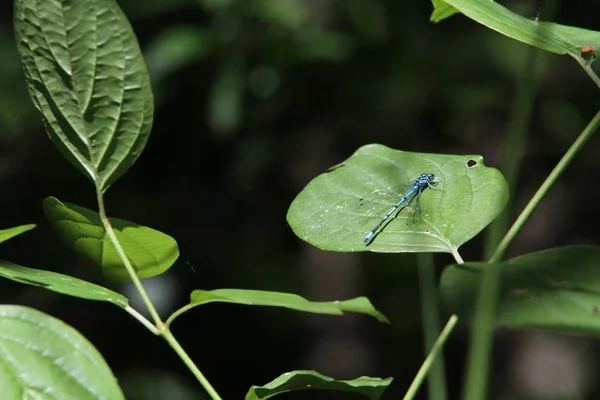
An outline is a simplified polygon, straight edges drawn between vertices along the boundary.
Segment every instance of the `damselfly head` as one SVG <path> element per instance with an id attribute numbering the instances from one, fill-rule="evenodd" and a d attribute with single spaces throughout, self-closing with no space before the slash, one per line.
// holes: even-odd
<path id="1" fill-rule="evenodd" d="M 427 183 L 434 184 L 438 182 L 439 181 L 435 176 L 434 174 L 423 174 L 420 176 L 420 180 L 426 181 Z"/>

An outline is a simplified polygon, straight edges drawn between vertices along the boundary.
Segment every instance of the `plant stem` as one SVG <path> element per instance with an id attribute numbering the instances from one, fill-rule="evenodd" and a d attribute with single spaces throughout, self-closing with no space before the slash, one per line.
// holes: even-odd
<path id="1" fill-rule="evenodd" d="M 125 252 L 117 238 L 106 214 L 102 193 L 97 187 L 97 196 L 100 218 L 106 231 L 108 238 L 115 248 L 137 289 L 141 297 L 148 309 L 156 325 L 152 326 L 147 319 L 142 316 L 136 311 L 129 307 L 126 310 L 152 332 L 164 338 L 180 357 L 184 363 L 204 388 L 213 400 L 222 400 L 218 394 L 191 359 L 161 319 L 156 309 L 150 299 Z"/>
<path id="2" fill-rule="evenodd" d="M 420 291 L 421 311 L 424 335 L 425 355 L 431 351 L 440 332 L 439 316 L 439 301 L 433 257 L 432 253 L 419 253 L 417 257 Z M 447 400 L 447 389 L 443 355 L 444 354 L 440 354 L 433 363 L 430 374 L 427 380 L 428 384 L 429 400 Z"/>
<path id="3" fill-rule="evenodd" d="M 105 211 L 104 201 L 102 191 L 98 188 L 96 188 L 97 198 L 99 209 L 99 214 L 109 240 L 114 247 L 117 253 L 121 259 L 130 276 L 130 277 L 152 317 L 157 327 L 161 325 L 162 321 L 156 309 L 150 299 L 125 252 L 116 236 Z"/>
<path id="4" fill-rule="evenodd" d="M 454 249 L 453 247 L 452 252 L 452 254 L 455 259 L 455 260 L 457 263 L 458 264 L 463 264 L 464 262 L 464 261 L 460 255 L 460 254 L 458 251 L 458 249 Z"/>
<path id="5" fill-rule="evenodd" d="M 501 265 L 497 264 L 489 264 L 485 270 L 480 285 L 475 313 L 472 327 L 467 370 L 465 378 L 465 391 L 463 395 L 463 400 L 479 400 L 487 398 L 487 383 L 489 378 L 489 374 L 491 355 L 491 351 L 493 340 L 493 332 L 495 325 L 495 313 L 498 294 L 500 286 L 498 281 L 500 277 Z"/>
<path id="6" fill-rule="evenodd" d="M 184 313 L 193 308 L 194 308 L 194 305 L 190 304 L 188 304 L 184 306 L 173 312 L 167 319 L 165 323 L 165 324 L 168 328 L 176 318 L 180 315 Z"/>
<path id="7" fill-rule="evenodd" d="M 219 395 L 206 378 L 191 359 L 188 354 L 184 350 L 168 328 L 161 331 L 165 339 L 178 355 L 201 384 L 213 400 L 222 400 Z"/>
<path id="8" fill-rule="evenodd" d="M 126 306 L 125 311 L 127 312 L 131 315 L 136 319 L 149 330 L 156 335 L 160 335 L 161 333 L 149 320 L 142 315 L 136 310 L 130 306 Z"/>
<path id="9" fill-rule="evenodd" d="M 434 345 L 415 377 L 403 399 L 405 400 L 409 400 L 414 398 L 425 377 L 437 355 L 441 352 L 443 346 L 458 321 L 458 317 L 454 314 L 449 320 Z"/>
<path id="10" fill-rule="evenodd" d="M 496 250 L 488 262 L 498 262 L 502 257 L 507 248 L 543 198 L 574 158 L 579 152 L 587 141 L 596 131 L 600 125 L 600 110 L 582 132 L 573 144 L 567 151 L 540 187 L 501 241 Z"/>
<path id="11" fill-rule="evenodd" d="M 600 79 L 596 74 L 592 68 L 591 65 L 592 63 L 583 59 L 579 54 L 575 55 L 571 54 L 582 67 L 584 70 L 596 85 L 600 88 Z"/>

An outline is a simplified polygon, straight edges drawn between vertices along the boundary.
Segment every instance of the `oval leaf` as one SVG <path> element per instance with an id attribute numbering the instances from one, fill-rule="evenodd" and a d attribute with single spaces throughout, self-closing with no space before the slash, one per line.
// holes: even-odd
<path id="1" fill-rule="evenodd" d="M 0 375 L 0 398 L 5 399 L 22 399 L 29 398 L 53 400 L 62 399 L 95 400 L 101 399 L 112 400 L 125 399 L 111 371 L 98 351 L 78 332 L 61 321 L 36 310 L 22 306 L 4 305 L 0 307 L 0 341 L 1 345 L 0 362 L 3 371 Z"/>
<path id="2" fill-rule="evenodd" d="M 24 69 L 30 95 L 36 107 L 42 114 L 47 132 L 62 153 L 103 191 L 129 168 L 142 152 L 150 131 L 153 115 L 153 103 L 148 74 L 136 39 L 129 23 L 114 0 L 59 1 L 15 0 L 15 31 L 20 59 Z"/>
<path id="3" fill-rule="evenodd" d="M 101 267 L 105 277 L 111 280 L 119 282 L 130 280 L 129 275 L 115 249 L 106 234 L 98 213 L 83 207 L 67 203 L 62 203 L 55 198 L 49 197 L 43 201 L 44 212 L 52 227 L 73 250 Z M 159 231 L 124 220 L 110 217 L 111 224 L 120 243 L 131 262 L 139 278 L 146 278 L 161 274 L 170 268 L 179 256 L 177 242 L 171 237 Z"/>
<path id="4" fill-rule="evenodd" d="M 600 276 L 597 269 L 600 264 L 600 247 L 575 246 L 551 249 L 532 253 L 496 264 L 493 268 L 501 268 L 502 284 L 496 314 L 496 322 L 498 326 L 544 328 L 576 333 L 600 334 Z M 467 263 L 446 268 L 441 277 L 440 290 L 443 304 L 450 310 L 467 319 L 472 317 L 483 272 L 493 266 L 488 263 Z"/>
<path id="5" fill-rule="evenodd" d="M 384 378 L 360 377 L 353 380 L 337 380 L 314 371 L 306 370 L 299 370 L 286 373 L 280 376 L 271 382 L 263 386 L 252 386 L 246 396 L 244 400 L 262 400 L 267 399 L 281 393 L 311 389 L 331 390 L 351 392 L 363 395 L 372 400 L 376 400 L 380 398 L 386 389 L 392 382 L 392 378 Z"/>
<path id="6" fill-rule="evenodd" d="M 0 243 L 1 243 L 21 234 L 30 230 L 34 229 L 36 226 L 35 224 L 27 224 L 29 225 L 24 225 L 3 230 L 0 230 Z"/>
<path id="7" fill-rule="evenodd" d="M 509 10 L 497 2 L 488 0 L 444 0 L 444 1 L 475 21 L 511 38 L 547 51 L 559 54 L 568 54 L 577 58 L 582 57 L 581 50 L 587 46 L 592 46 L 600 48 L 600 32 L 583 29 L 576 27 L 546 22 L 538 21 L 521 16 Z"/>
<path id="8" fill-rule="evenodd" d="M 220 302 L 259 306 L 281 307 L 300 311 L 320 314 L 337 315 L 342 315 L 346 312 L 351 312 L 374 316 L 378 321 L 389 323 L 389 320 L 381 313 L 375 309 L 369 300 L 365 296 L 343 301 L 321 302 L 313 302 L 295 294 L 267 291 L 239 289 L 217 289 L 212 291 L 198 290 L 194 290 L 191 294 L 191 300 L 190 304 L 175 312 L 169 319 L 167 323 L 168 325 L 178 316 L 194 307 L 214 302 Z"/>
<path id="9" fill-rule="evenodd" d="M 42 287 L 59 293 L 89 300 L 110 302 L 123 308 L 128 307 L 128 300 L 125 296 L 98 285 L 82 280 L 54 272 L 24 267 L 5 260 L 0 260 L 0 276 L 22 283 Z"/>
<path id="10" fill-rule="evenodd" d="M 502 210 L 508 200 L 508 191 L 506 181 L 498 170 L 486 167 L 481 156 L 465 156 L 401 152 L 378 144 L 372 144 L 360 148 L 347 160 L 311 181 L 291 204 L 287 217 L 289 224 L 299 237 L 321 249 L 338 251 L 417 252 L 445 252 L 452 253 L 486 227 Z M 397 212 L 380 228 L 372 241 L 367 246 L 363 241 L 366 235 L 399 200 L 404 192 L 393 189 L 411 182 L 424 173 L 432 173 L 442 181 L 433 189 L 425 189 L 420 202 L 421 215 L 417 217 L 408 210 Z"/>

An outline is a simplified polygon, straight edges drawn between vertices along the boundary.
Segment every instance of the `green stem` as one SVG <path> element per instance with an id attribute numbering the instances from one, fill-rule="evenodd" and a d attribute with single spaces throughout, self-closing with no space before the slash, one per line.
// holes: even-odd
<path id="1" fill-rule="evenodd" d="M 434 345 L 415 377 L 412 383 L 404 397 L 404 400 L 409 400 L 414 398 L 418 391 L 429 370 L 437 356 L 441 351 L 444 344 L 458 321 L 458 316 L 452 315 Z"/>
<path id="2" fill-rule="evenodd" d="M 492 342 L 493 344 L 493 332 L 495 324 L 495 313 L 499 290 L 500 286 L 498 281 L 500 277 L 501 266 L 498 264 L 489 264 L 485 270 L 480 285 L 477 303 L 471 331 L 471 339 L 466 377 L 466 389 L 463 396 L 463 400 L 477 400 L 486 399 L 487 384 L 489 376 Z"/>
<path id="3" fill-rule="evenodd" d="M 156 309 L 150 299 L 125 252 L 117 238 L 106 214 L 102 191 L 97 188 L 97 198 L 99 209 L 99 214 L 107 235 L 109 239 L 123 263 L 129 274 L 144 303 L 149 311 L 157 327 L 161 325 L 162 321 Z"/>
<path id="4" fill-rule="evenodd" d="M 171 323 L 180 315 L 195 307 L 195 306 L 191 304 L 187 304 L 174 312 L 168 317 L 165 323 L 166 327 L 170 327 Z"/>
<path id="5" fill-rule="evenodd" d="M 581 65 L 584 70 L 596 85 L 600 88 L 600 79 L 596 74 L 592 68 L 591 65 L 592 63 L 583 59 L 580 55 L 572 55 L 575 60 Z"/>
<path id="6" fill-rule="evenodd" d="M 461 256 L 457 249 L 453 249 L 452 252 L 453 257 L 454 257 L 457 264 L 463 264 L 464 262 L 464 261 Z"/>
<path id="7" fill-rule="evenodd" d="M 164 338 L 179 356 L 193 374 L 201 384 L 213 400 L 222 400 L 219 395 L 206 378 L 191 359 L 184 349 L 183 349 L 179 343 L 168 328 L 161 330 Z"/>
<path id="8" fill-rule="evenodd" d="M 421 253 L 417 255 L 420 290 L 421 309 L 425 343 L 425 355 L 431 351 L 440 332 L 439 316 L 439 302 L 436 275 L 433 260 L 433 255 L 430 253 Z M 428 378 L 428 391 L 430 400 L 447 400 L 447 388 L 444 364 L 443 354 L 440 354 L 434 362 L 431 368 L 431 372 Z"/>
<path id="9" fill-rule="evenodd" d="M 117 238 L 106 214 L 101 190 L 97 190 L 97 197 L 99 209 L 99 214 L 107 235 L 110 241 L 113 245 L 127 270 L 143 301 L 147 307 L 155 323 L 155 327 L 144 317 L 132 308 L 128 307 L 125 310 L 132 315 L 152 332 L 157 335 L 162 336 L 169 344 L 179 356 L 188 368 L 204 388 L 213 400 L 222 400 L 218 394 L 191 359 L 161 319 L 156 309 L 150 299 L 125 252 Z"/>
<path id="10" fill-rule="evenodd" d="M 600 110 L 582 132 L 555 167 L 535 194 L 501 241 L 495 252 L 488 262 L 494 263 L 499 261 L 512 241 L 536 208 L 542 199 L 554 184 L 566 168 L 583 147 L 587 141 L 596 131 L 600 125 Z"/>
<path id="11" fill-rule="evenodd" d="M 149 330 L 157 336 L 161 334 L 161 332 L 146 318 L 136 310 L 130 306 L 126 306 L 125 311 L 127 312 L 131 315 L 136 319 Z"/>

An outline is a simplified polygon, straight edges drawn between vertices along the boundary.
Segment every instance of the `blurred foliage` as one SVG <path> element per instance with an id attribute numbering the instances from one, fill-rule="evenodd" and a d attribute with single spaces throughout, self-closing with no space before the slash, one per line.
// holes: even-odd
<path id="1" fill-rule="evenodd" d="M 431 3 L 366 0 L 126 0 L 118 2 L 131 20 L 147 60 L 156 99 L 155 124 L 144 155 L 108 196 L 108 213 L 163 231 L 176 238 L 184 259 L 168 272 L 178 280 L 177 306 L 187 303 L 191 290 L 233 287 L 294 292 L 316 301 L 366 296 L 393 321 L 391 327 L 368 320 L 305 316 L 273 310 L 237 308 L 220 305 L 186 314 L 174 326 L 175 334 L 224 398 L 242 398 L 251 385 L 266 382 L 286 371 L 305 367 L 340 379 L 361 376 L 395 376 L 394 385 L 402 393 L 423 359 L 414 260 L 411 256 L 334 254 L 314 250 L 294 236 L 285 219 L 288 204 L 307 182 L 366 143 L 381 143 L 400 150 L 484 155 L 488 166 L 498 166 L 516 79 L 522 66 L 526 47 L 456 14 L 440 24 L 430 24 Z M 45 136 L 39 117 L 28 98 L 13 39 L 10 2 L 4 2 L 0 11 L 0 228 L 36 222 L 40 228 L 2 244 L 0 256 L 21 264 L 86 278 L 82 264 L 62 244 L 44 220 L 40 202 L 49 195 L 92 208 L 96 200 L 88 183 L 63 159 Z M 169 386 L 181 383 L 180 393 L 189 391 L 190 376 L 176 357 L 116 308 L 67 298 L 7 281 L 0 281 L 0 301 L 34 306 L 73 325 L 95 344 L 118 376 L 130 376 L 142 368 Z M 517 206 L 525 202 L 598 108 L 598 90 L 570 58 L 546 54 L 524 167 L 517 191 Z M 516 253 L 558 245 L 595 242 L 600 193 L 590 182 L 590 172 L 598 169 L 600 145 L 592 140 L 527 226 L 511 250 Z M 600 2 L 561 2 L 556 22 L 588 28 L 596 27 Z M 451 389 L 458 390 L 464 349 L 460 332 L 448 347 Z M 318 358 L 325 342 L 350 345 L 343 358 Z M 537 17 L 537 2 L 509 1 L 504 4 L 530 18 Z M 481 239 L 466 244 L 462 256 L 473 261 L 481 256 Z M 116 326 L 124 331 L 118 343 L 109 334 Z M 435 257 L 440 267 L 452 261 L 445 255 Z M 503 370 L 499 361 L 495 381 L 501 382 Z M 139 391 L 138 399 L 154 398 Z M 566 207 L 576 198 L 578 207 Z M 224 311 L 230 319 L 218 319 Z"/>

